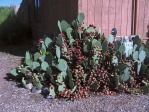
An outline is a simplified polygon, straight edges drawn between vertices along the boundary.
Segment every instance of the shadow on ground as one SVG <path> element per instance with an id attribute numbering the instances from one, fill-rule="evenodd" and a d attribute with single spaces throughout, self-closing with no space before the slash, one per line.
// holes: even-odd
<path id="1" fill-rule="evenodd" d="M 30 51 L 32 53 L 36 51 L 36 50 L 35 46 L 31 45 L 10 45 L 6 46 L 0 46 L 0 52 L 2 52 L 10 54 L 15 56 L 19 56 L 24 57 L 26 52 L 26 51 Z"/>
<path id="2" fill-rule="evenodd" d="M 8 74 L 7 72 L 6 77 L 3 78 L 7 81 L 11 81 L 16 82 L 16 87 L 21 88 L 23 88 L 23 84 L 19 82 L 21 82 L 21 77 L 16 77 L 12 76 L 9 72 Z"/>

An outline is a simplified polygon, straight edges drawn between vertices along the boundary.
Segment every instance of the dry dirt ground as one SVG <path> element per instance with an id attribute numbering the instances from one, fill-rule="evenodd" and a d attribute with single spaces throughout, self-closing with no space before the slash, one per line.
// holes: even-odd
<path id="1" fill-rule="evenodd" d="M 4 47 L 0 47 L 0 112 L 149 112 L 149 96 L 143 95 L 138 96 L 134 95 L 118 94 L 120 95 L 112 96 L 106 96 L 108 95 L 100 96 L 96 96 L 72 102 L 73 101 L 61 101 L 57 99 L 48 100 L 44 98 L 43 97 L 42 95 L 38 94 L 34 94 L 30 92 L 30 91 L 23 88 L 17 86 L 16 82 L 12 81 L 8 79 L 6 74 L 10 73 L 11 68 L 17 67 L 19 64 L 22 57 L 25 53 L 25 51 L 30 49 L 30 46 L 10 46 Z"/>

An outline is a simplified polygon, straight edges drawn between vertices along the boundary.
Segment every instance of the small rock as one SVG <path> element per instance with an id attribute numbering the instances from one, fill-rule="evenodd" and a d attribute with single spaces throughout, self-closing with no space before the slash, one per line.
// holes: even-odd
<path id="1" fill-rule="evenodd" d="M 49 88 L 48 87 L 44 87 L 42 90 L 42 94 L 46 96 L 49 94 Z"/>
<path id="2" fill-rule="evenodd" d="M 36 93 L 39 94 L 41 93 L 41 89 L 39 90 L 37 90 Z"/>
<path id="3" fill-rule="evenodd" d="M 25 89 L 30 89 L 30 91 L 33 87 L 33 85 L 34 84 L 30 83 L 25 86 L 27 88 Z"/>
<path id="4" fill-rule="evenodd" d="M 46 99 L 52 99 L 54 98 L 50 95 L 48 95 L 47 94 Z"/>
<path id="5" fill-rule="evenodd" d="M 32 93 L 36 93 L 37 90 L 36 87 L 33 87 L 31 90 Z"/>

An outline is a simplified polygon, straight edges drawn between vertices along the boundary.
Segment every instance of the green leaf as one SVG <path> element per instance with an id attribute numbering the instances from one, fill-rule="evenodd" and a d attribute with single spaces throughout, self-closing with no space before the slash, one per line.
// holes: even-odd
<path id="1" fill-rule="evenodd" d="M 114 79 L 116 86 L 120 85 L 120 80 L 119 75 L 115 75 Z"/>
<path id="2" fill-rule="evenodd" d="M 144 48 L 144 51 L 146 52 L 146 56 L 148 59 L 149 55 L 149 52 L 147 48 Z"/>
<path id="3" fill-rule="evenodd" d="M 114 44 L 114 48 L 115 50 L 119 50 L 120 45 L 121 47 L 121 42 L 119 41 L 115 41 Z"/>
<path id="4" fill-rule="evenodd" d="M 26 86 L 27 83 L 26 80 L 25 81 L 23 76 L 22 80 L 23 86 Z"/>
<path id="5" fill-rule="evenodd" d="M 62 34 L 62 30 L 60 21 L 58 19 L 58 23 L 57 23 L 60 31 Z"/>
<path id="6" fill-rule="evenodd" d="M 108 49 L 108 44 L 107 40 L 103 40 L 105 41 L 102 43 L 102 52 L 105 53 Z"/>
<path id="7" fill-rule="evenodd" d="M 142 63 L 143 62 L 146 56 L 146 55 L 145 51 L 142 50 L 139 54 L 139 59 Z"/>
<path id="8" fill-rule="evenodd" d="M 115 56 L 113 56 L 112 61 L 112 63 L 118 64 L 118 58 Z"/>
<path id="9" fill-rule="evenodd" d="M 65 33 L 67 29 L 70 25 L 64 20 L 62 20 L 61 23 L 61 27 L 62 31 L 65 31 Z"/>
<path id="10" fill-rule="evenodd" d="M 45 71 L 46 71 L 49 66 L 47 62 L 42 62 L 41 65 L 41 69 Z"/>
<path id="11" fill-rule="evenodd" d="M 113 43 L 114 39 L 114 37 L 110 34 L 108 38 L 108 43 Z"/>
<path id="12" fill-rule="evenodd" d="M 127 67 L 124 71 L 124 73 L 123 74 L 119 76 L 120 80 L 120 82 L 125 82 L 129 80 L 130 76 L 129 68 Z"/>
<path id="13" fill-rule="evenodd" d="M 89 52 L 88 47 L 89 46 L 85 45 L 83 46 L 83 50 L 85 53 Z"/>
<path id="14" fill-rule="evenodd" d="M 38 61 L 36 60 L 39 59 L 40 55 L 39 51 L 38 53 L 37 51 L 34 55 L 34 61 Z"/>
<path id="15" fill-rule="evenodd" d="M 76 90 L 77 86 L 74 86 L 73 90 L 72 88 L 72 92 L 74 92 Z"/>
<path id="16" fill-rule="evenodd" d="M 79 13 L 78 15 L 78 19 L 79 23 L 82 23 L 85 17 L 83 13 Z"/>
<path id="17" fill-rule="evenodd" d="M 94 27 L 88 27 L 88 29 L 86 31 L 88 34 L 90 34 L 91 37 L 92 37 L 92 39 L 94 38 L 95 35 L 95 28 Z M 91 33 L 91 34 L 90 34 Z"/>
<path id="18" fill-rule="evenodd" d="M 98 46 L 101 50 L 102 48 L 100 41 L 98 41 L 95 39 L 93 39 L 92 42 L 92 48 L 94 48 L 96 46 Z"/>
<path id="19" fill-rule="evenodd" d="M 73 20 L 72 25 L 74 29 L 74 33 L 77 38 L 78 36 L 78 22 L 75 20 Z"/>
<path id="20" fill-rule="evenodd" d="M 40 64 L 37 62 L 33 62 L 33 68 L 34 70 L 38 68 L 39 66 L 40 68 Z"/>
<path id="21" fill-rule="evenodd" d="M 139 60 L 137 63 L 137 74 L 139 75 L 140 74 L 141 66 L 141 62 Z"/>
<path id="22" fill-rule="evenodd" d="M 26 74 L 27 70 L 26 68 L 22 68 L 20 69 L 21 73 Z"/>
<path id="23" fill-rule="evenodd" d="M 119 64 L 119 65 L 115 67 L 118 69 L 120 70 L 118 71 L 123 71 L 125 69 L 127 69 L 125 68 L 129 66 L 126 64 Z"/>
<path id="24" fill-rule="evenodd" d="M 149 41 L 146 41 L 146 47 L 149 51 Z"/>
<path id="25" fill-rule="evenodd" d="M 66 88 L 65 84 L 64 83 L 58 86 L 58 90 L 59 92 L 63 92 Z"/>
<path id="26" fill-rule="evenodd" d="M 42 43 L 42 46 L 41 51 L 44 53 L 46 53 L 46 47 L 44 43 Z"/>
<path id="27" fill-rule="evenodd" d="M 73 89 L 75 85 L 72 78 L 69 78 L 69 83 L 70 89 Z"/>
<path id="28" fill-rule="evenodd" d="M 123 45 L 122 44 L 119 48 L 120 53 L 123 54 L 125 51 L 125 46 Z"/>
<path id="29" fill-rule="evenodd" d="M 52 65 L 52 61 L 53 57 L 49 54 L 50 55 L 46 55 L 46 58 L 45 56 L 44 61 L 48 63 L 50 67 Z"/>
<path id="30" fill-rule="evenodd" d="M 60 47 L 58 46 L 56 46 L 56 55 L 59 60 L 60 58 L 61 52 L 60 51 Z"/>
<path id="31" fill-rule="evenodd" d="M 122 55 L 118 50 L 115 55 L 118 59 L 118 61 L 121 61 Z"/>
<path id="32" fill-rule="evenodd" d="M 133 48 L 133 52 L 135 52 L 137 47 L 138 47 L 136 43 Z"/>
<path id="33" fill-rule="evenodd" d="M 52 73 L 52 69 L 49 67 L 47 67 L 46 72 L 46 74 L 51 75 Z"/>
<path id="34" fill-rule="evenodd" d="M 147 70 L 147 66 L 144 64 L 141 65 L 141 71 L 140 69 L 141 73 L 143 73 Z"/>
<path id="35" fill-rule="evenodd" d="M 29 51 L 27 51 L 26 54 L 25 59 L 31 59 L 31 57 Z"/>
<path id="36" fill-rule="evenodd" d="M 33 61 L 30 59 L 26 59 L 25 62 L 26 65 L 31 66 L 32 66 Z"/>
<path id="37" fill-rule="evenodd" d="M 70 43 L 68 44 L 72 45 L 75 40 L 74 39 L 70 39 Z"/>
<path id="38" fill-rule="evenodd" d="M 50 91 L 49 95 L 51 95 L 54 99 L 56 95 L 55 91 L 55 87 L 53 86 L 54 85 L 50 86 L 49 92 Z"/>
<path id="39" fill-rule="evenodd" d="M 138 57 L 138 51 L 135 51 L 133 54 L 133 58 L 135 61 L 138 60 L 139 55 Z"/>
<path id="40" fill-rule="evenodd" d="M 61 47 L 62 47 L 63 43 L 63 38 L 61 37 L 56 37 L 56 41 L 58 46 Z"/>
<path id="41" fill-rule="evenodd" d="M 68 53 L 67 52 L 67 48 L 64 44 L 64 52 Z"/>
<path id="42" fill-rule="evenodd" d="M 128 56 L 132 55 L 133 51 L 134 50 L 130 49 L 128 51 Z"/>
<path id="43" fill-rule="evenodd" d="M 74 88 L 75 84 L 74 84 L 71 72 L 68 71 L 67 76 L 68 74 L 69 82 L 69 86 L 72 90 Z"/>
<path id="44" fill-rule="evenodd" d="M 82 37 L 81 34 L 82 34 L 80 30 L 79 33 L 79 37 L 81 41 Z"/>
<path id="45" fill-rule="evenodd" d="M 57 76 L 57 78 L 56 82 L 60 83 L 61 85 L 63 81 L 63 77 L 61 73 L 60 72 Z"/>
<path id="46" fill-rule="evenodd" d="M 73 30 L 71 27 L 68 27 L 66 31 L 67 35 L 67 37 L 70 39 L 68 40 L 72 39 L 73 39 L 73 38 L 71 34 Z"/>
<path id="47" fill-rule="evenodd" d="M 51 39 L 47 37 L 45 40 L 45 44 L 48 49 L 49 46 L 51 42 L 52 44 L 52 40 Z"/>
<path id="48" fill-rule="evenodd" d="M 100 26 L 98 29 L 98 34 L 101 34 L 102 33 L 101 28 Z"/>
<path id="49" fill-rule="evenodd" d="M 61 72 L 61 74 L 64 80 L 66 78 L 67 74 L 66 72 Z"/>
<path id="50" fill-rule="evenodd" d="M 58 62 L 59 62 L 57 66 L 58 69 L 63 72 L 67 72 L 66 71 L 68 67 L 67 62 L 63 59 L 59 59 Z"/>
<path id="51" fill-rule="evenodd" d="M 136 35 L 133 40 L 133 43 L 136 44 L 140 41 L 140 39 L 138 35 Z"/>
<path id="52" fill-rule="evenodd" d="M 35 80 L 33 80 L 33 82 L 34 86 L 38 89 L 40 89 L 44 86 L 40 83 L 40 81 L 37 75 L 35 76 Z"/>
<path id="53" fill-rule="evenodd" d="M 18 76 L 17 70 L 15 69 L 13 69 L 9 72 L 14 76 Z"/>
<path id="54" fill-rule="evenodd" d="M 95 29 L 93 27 L 89 27 L 87 30 L 87 33 L 91 33 L 89 32 L 95 33 Z"/>
<path id="55" fill-rule="evenodd" d="M 46 57 L 47 56 L 43 55 L 39 58 L 41 62 L 44 62 Z"/>
<path id="56" fill-rule="evenodd" d="M 144 50 L 144 46 L 141 46 L 139 49 L 139 55 L 140 53 L 140 52 Z"/>
<path id="57" fill-rule="evenodd" d="M 25 64 L 29 66 L 33 65 L 32 64 L 32 60 L 31 56 L 29 52 L 26 52 L 25 60 Z"/>
<path id="58" fill-rule="evenodd" d="M 86 30 L 87 29 L 87 25 L 86 24 L 82 24 L 83 29 Z"/>
<path id="59" fill-rule="evenodd" d="M 42 89 L 43 85 L 40 83 L 37 82 L 33 84 L 35 85 L 37 89 Z"/>

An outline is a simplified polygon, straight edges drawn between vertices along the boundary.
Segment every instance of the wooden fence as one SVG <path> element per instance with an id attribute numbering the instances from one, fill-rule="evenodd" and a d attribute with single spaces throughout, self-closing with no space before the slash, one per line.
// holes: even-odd
<path id="1" fill-rule="evenodd" d="M 118 29 L 118 35 L 123 36 L 130 35 L 133 33 L 138 34 L 142 36 L 144 38 L 147 30 L 147 24 L 149 24 L 149 0 L 79 0 L 78 7 L 79 8 L 78 11 L 81 12 L 85 13 L 85 23 L 89 25 L 89 24 L 93 24 L 97 26 L 100 26 L 102 30 L 102 32 L 104 32 L 107 37 L 111 31 L 112 28 L 115 27 Z M 134 6 L 134 12 L 132 12 L 133 10 L 133 4 L 135 4 L 136 2 L 136 6 Z M 133 24 L 132 23 L 136 18 L 136 22 Z M 133 26 L 131 26 L 135 24 L 136 27 Z M 135 16 L 132 14 L 136 14 L 136 16 Z M 133 32 L 132 30 L 133 30 L 135 31 Z M 134 18 L 132 17 L 134 16 Z M 135 28 L 133 29 L 131 28 Z"/>
<path id="2" fill-rule="evenodd" d="M 147 30 L 147 24 L 149 24 L 149 0 L 24 0 L 22 1 L 27 1 L 21 6 L 20 10 L 22 10 L 25 15 L 26 16 L 20 16 L 25 17 L 23 21 L 27 22 L 29 14 L 27 13 L 30 12 L 31 16 L 31 18 L 30 22 L 28 22 L 31 26 L 33 30 L 33 35 L 37 36 L 40 32 L 45 33 L 49 33 L 56 32 L 58 31 L 57 26 L 57 21 L 60 20 L 64 19 L 68 21 L 68 22 L 72 21 L 72 19 L 76 18 L 78 12 L 82 12 L 85 14 L 85 18 L 84 22 L 88 25 L 90 24 L 94 24 L 95 26 L 103 28 L 102 29 L 102 31 L 107 37 L 111 31 L 112 28 L 115 27 L 118 29 L 118 35 L 121 36 L 128 36 L 132 34 L 137 34 L 143 37 L 147 36 L 145 35 Z M 35 2 L 32 1 L 40 1 L 40 12 L 40 21 L 36 21 L 34 15 L 35 17 Z M 29 12 L 27 6 L 28 3 L 31 7 L 30 10 Z M 37 35 L 34 35 L 36 33 Z"/>

